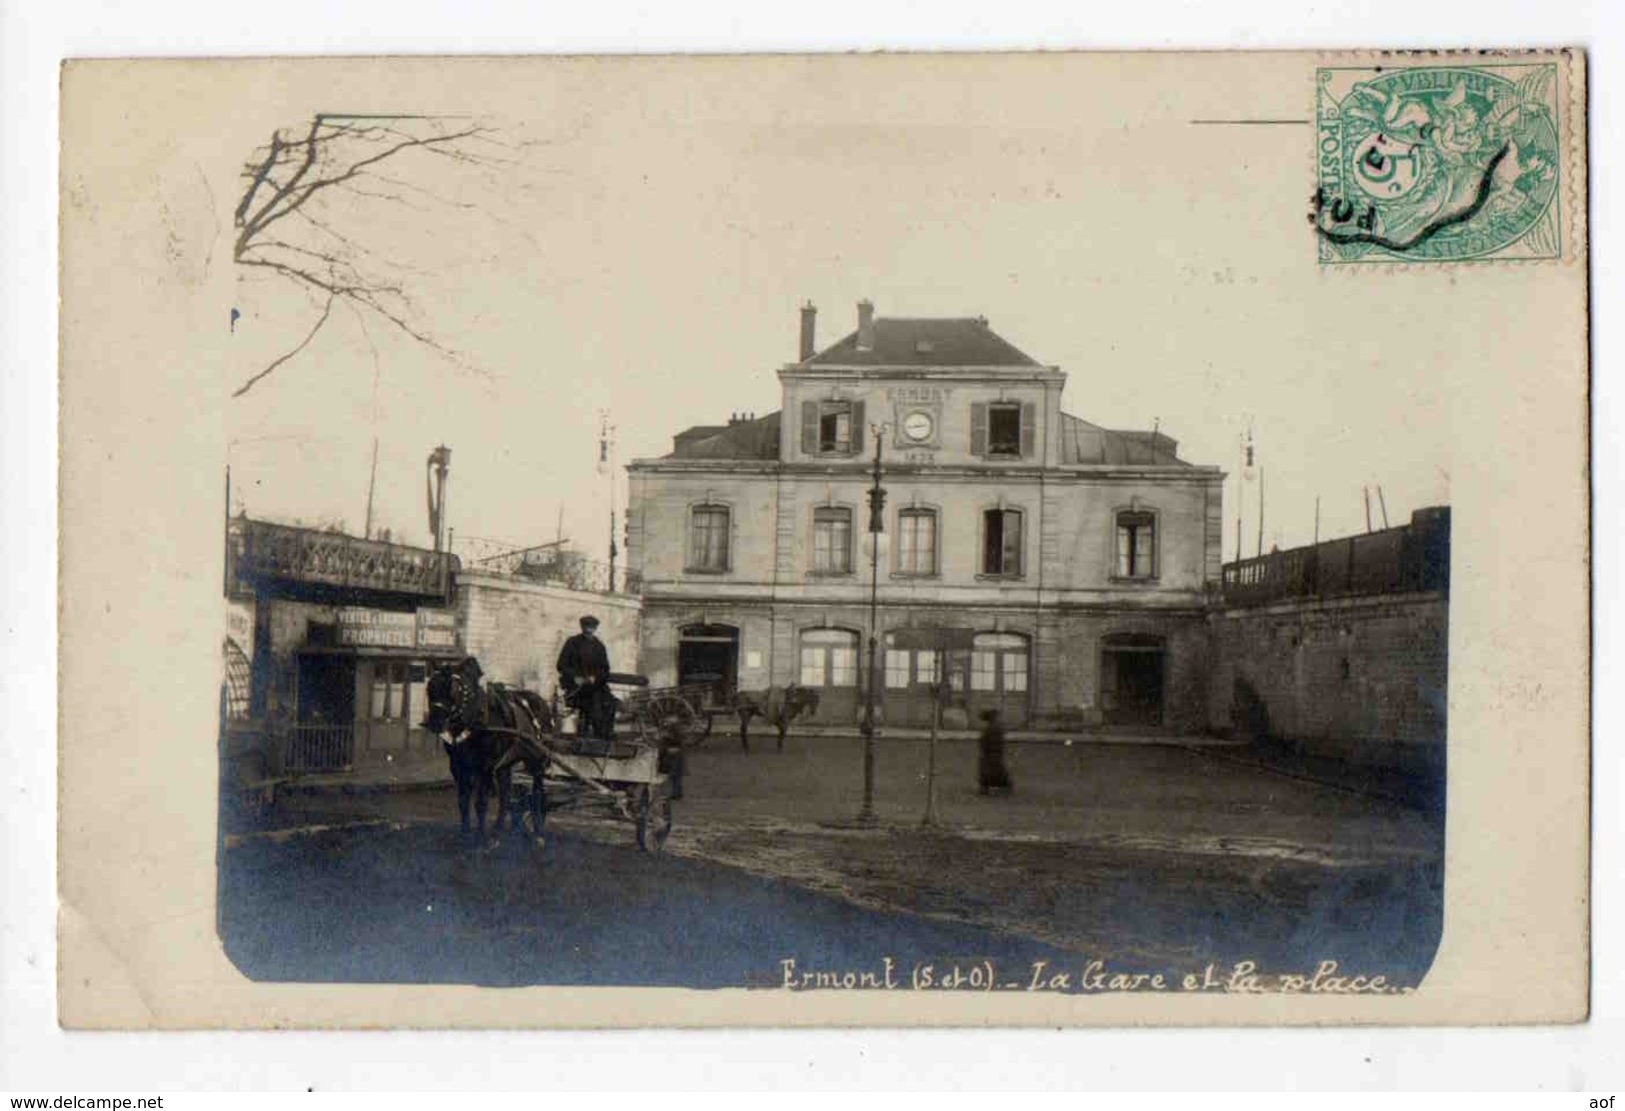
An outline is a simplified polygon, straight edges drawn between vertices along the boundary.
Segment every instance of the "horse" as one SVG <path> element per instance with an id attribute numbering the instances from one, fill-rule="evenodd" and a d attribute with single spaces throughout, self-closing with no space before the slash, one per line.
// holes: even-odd
<path id="1" fill-rule="evenodd" d="M 789 725 L 800 715 L 816 713 L 820 700 L 820 693 L 817 689 L 805 687 L 793 681 L 787 687 L 770 687 L 762 691 L 737 693 L 735 705 L 740 719 L 740 736 L 743 750 L 749 752 L 748 728 L 750 719 L 757 714 L 776 727 L 778 736 L 777 750 L 782 753 Z"/>
<path id="2" fill-rule="evenodd" d="M 470 801 L 474 802 L 479 842 L 485 842 L 488 795 L 495 791 L 498 807 L 492 843 L 498 839 L 506 816 L 514 766 L 523 764 L 534 781 L 530 801 L 534 827 L 540 829 L 541 781 L 547 760 L 543 738 L 554 730 L 553 713 L 547 702 L 534 692 L 495 683 L 480 687 L 478 663 L 470 657 L 458 665 L 444 664 L 435 668 L 426 679 L 428 710 L 422 726 L 440 737 L 448 757 L 450 771 L 457 788 L 461 830 L 466 837 L 470 832 Z"/>

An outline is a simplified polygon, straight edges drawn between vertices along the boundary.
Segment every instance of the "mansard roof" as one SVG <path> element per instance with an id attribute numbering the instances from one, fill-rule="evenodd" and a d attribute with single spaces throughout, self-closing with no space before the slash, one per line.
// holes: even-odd
<path id="1" fill-rule="evenodd" d="M 663 458 L 703 459 L 777 460 L 779 456 L 780 434 L 780 413 L 776 411 L 759 418 L 734 422 L 719 428 L 712 426 L 696 426 L 674 437 L 674 450 Z M 708 430 L 713 430 L 711 435 L 702 435 Z"/>
<path id="2" fill-rule="evenodd" d="M 1107 429 L 1063 412 L 1060 424 L 1060 465 L 1153 466 L 1191 466 L 1177 456 L 1177 441 L 1157 432 Z M 674 437 L 674 450 L 663 457 L 667 459 L 753 460 L 773 461 L 779 458 L 782 413 L 776 411 L 759 418 L 739 421 L 726 426 L 696 426 Z"/>
<path id="3" fill-rule="evenodd" d="M 929 367 L 986 366 L 1037 367 L 1041 365 L 990 329 L 986 318 L 879 318 L 873 321 L 873 342 L 869 349 L 859 351 L 857 330 L 800 364 L 806 366 L 890 366 Z"/>
<path id="4" fill-rule="evenodd" d="M 1143 431 L 1109 430 L 1063 412 L 1060 425 L 1060 461 L 1062 465 L 1127 465 L 1190 466 L 1187 462 L 1177 457 L 1177 441 L 1160 433 Z"/>

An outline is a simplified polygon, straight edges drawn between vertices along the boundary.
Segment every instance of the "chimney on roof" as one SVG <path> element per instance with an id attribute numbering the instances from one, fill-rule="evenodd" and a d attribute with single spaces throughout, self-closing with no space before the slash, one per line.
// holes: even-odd
<path id="1" fill-rule="evenodd" d="M 874 322 L 873 318 L 874 306 L 867 298 L 857 303 L 858 317 L 857 347 L 858 351 L 871 351 L 874 347 Z"/>
<path id="2" fill-rule="evenodd" d="M 815 337 L 816 308 L 813 302 L 809 301 L 800 308 L 800 320 L 799 361 L 805 361 L 813 356 L 816 350 Z"/>

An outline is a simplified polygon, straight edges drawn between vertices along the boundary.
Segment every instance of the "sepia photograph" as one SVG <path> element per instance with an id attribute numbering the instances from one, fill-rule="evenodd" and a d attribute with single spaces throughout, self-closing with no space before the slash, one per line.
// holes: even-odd
<path id="1" fill-rule="evenodd" d="M 63 76 L 63 587 L 63 684 L 92 670 L 105 622 L 127 608 L 180 629 L 99 681 L 163 690 L 167 716 L 119 742 L 82 703 L 62 704 L 63 1023 L 70 1026 L 593 1025 L 1579 1021 L 1585 1018 L 1588 738 L 1584 57 L 1558 50 L 1504 54 L 1294 53 L 335 59 L 69 63 Z M 155 921 L 127 944 L 98 926 L 173 853 L 191 861 L 185 884 L 162 884 L 191 956 Z M 99 438 L 135 393 L 189 464 L 141 476 Z M 162 550 L 123 551 L 82 513 L 121 496 L 185 521 Z M 131 830 L 69 783 L 76 768 L 175 815 L 173 840 Z M 154 616 L 102 570 L 126 557 L 157 559 L 188 600 Z M 109 306 L 106 250 L 139 251 L 165 316 Z M 313 996 L 309 987 L 538 989 L 442 1011 L 432 996 Z M 1492 970 L 1519 931 L 1540 987 L 1506 991 Z M 175 362 L 117 370 L 128 342 L 177 351 Z M 72 969 L 114 969 L 135 995 L 82 989 Z M 663 989 L 672 1006 L 634 1006 L 602 988 Z M 115 194 L 130 157 L 151 185 Z"/>

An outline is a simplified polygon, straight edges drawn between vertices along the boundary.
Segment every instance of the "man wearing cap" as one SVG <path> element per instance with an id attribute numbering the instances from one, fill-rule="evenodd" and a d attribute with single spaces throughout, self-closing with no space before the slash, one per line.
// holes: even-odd
<path id="1" fill-rule="evenodd" d="M 613 734 L 616 700 L 606 685 L 611 669 L 606 647 L 597 637 L 599 621 L 595 616 L 585 615 L 579 619 L 582 632 L 567 639 L 557 661 L 561 689 L 565 692 L 567 704 L 579 712 L 583 724 L 582 735 L 608 740 Z"/>

